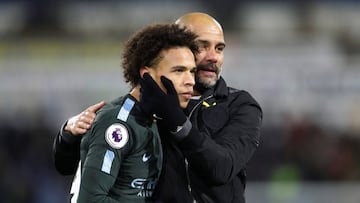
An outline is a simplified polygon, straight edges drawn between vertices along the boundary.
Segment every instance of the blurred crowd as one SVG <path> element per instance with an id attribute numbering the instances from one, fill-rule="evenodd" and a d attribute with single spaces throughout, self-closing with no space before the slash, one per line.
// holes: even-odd
<path id="1" fill-rule="evenodd" d="M 312 121 L 310 117 L 295 121 L 292 121 L 281 126 L 264 127 L 262 134 L 262 143 L 254 158 L 249 165 L 249 180 L 266 181 L 336 181 L 360 181 L 360 164 L 359 160 L 360 148 L 360 141 L 358 133 L 351 131 L 341 131 L 335 128 L 325 128 Z"/>
<path id="2" fill-rule="evenodd" d="M 52 162 L 52 154 L 51 150 L 52 144 L 52 136 L 55 132 L 54 129 L 49 129 L 44 123 L 42 116 L 30 115 L 30 118 L 35 119 L 38 125 L 27 125 L 23 127 L 15 127 L 5 118 L 1 118 L 0 131 L 0 179 L 2 180 L 0 184 L 0 190 L 1 202 L 8 203 L 47 203 L 52 202 L 57 203 L 61 203 L 65 202 L 65 191 L 68 191 L 69 183 L 67 177 L 61 177 L 56 172 Z M 27 115 L 18 115 L 22 117 Z M 40 111 L 38 115 L 42 115 Z"/>

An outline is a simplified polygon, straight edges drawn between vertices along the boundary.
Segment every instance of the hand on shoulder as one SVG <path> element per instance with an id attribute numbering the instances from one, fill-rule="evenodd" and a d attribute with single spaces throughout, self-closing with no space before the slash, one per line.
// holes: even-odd
<path id="1" fill-rule="evenodd" d="M 70 118 L 64 128 L 65 131 L 69 132 L 73 135 L 82 135 L 86 133 L 90 128 L 94 121 L 96 116 L 96 112 L 100 109 L 105 105 L 105 101 L 102 101 L 89 107 L 82 112 Z"/>

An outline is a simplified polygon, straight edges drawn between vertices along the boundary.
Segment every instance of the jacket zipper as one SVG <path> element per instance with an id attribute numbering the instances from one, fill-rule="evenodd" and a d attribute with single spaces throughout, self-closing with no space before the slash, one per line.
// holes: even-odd
<path id="1" fill-rule="evenodd" d="M 209 96 L 201 100 L 200 101 L 200 102 L 195 105 L 191 111 L 188 117 L 191 118 L 192 114 L 199 105 L 204 101 L 208 99 L 213 97 L 213 95 L 209 95 Z"/>
<path id="2" fill-rule="evenodd" d="M 186 173 L 187 181 L 188 179 L 188 183 L 187 187 L 188 185 L 188 190 L 190 193 L 192 197 L 193 201 L 193 203 L 197 203 L 197 202 L 193 196 L 192 193 L 192 188 L 191 188 L 189 175 L 188 168 L 188 162 L 186 157 L 185 159 Z"/>
<path id="3" fill-rule="evenodd" d="M 187 179 L 188 183 L 188 189 L 191 195 L 194 196 L 192 194 L 192 190 L 191 183 L 189 175 L 189 164 L 187 158 L 185 158 L 186 174 Z M 200 101 L 200 102 L 196 104 L 190 112 L 188 117 L 189 117 L 190 120 L 191 116 L 195 110 L 196 108 L 200 106 L 202 102 L 212 97 L 213 97 L 213 95 L 209 95 L 209 96 L 201 100 Z M 193 199 L 193 203 L 197 203 L 197 202 L 193 196 Z"/>

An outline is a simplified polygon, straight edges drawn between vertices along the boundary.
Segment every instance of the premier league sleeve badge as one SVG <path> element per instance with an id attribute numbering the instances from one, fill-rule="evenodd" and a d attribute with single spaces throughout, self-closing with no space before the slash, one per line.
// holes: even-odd
<path id="1" fill-rule="evenodd" d="M 119 149 L 123 147 L 127 143 L 129 138 L 129 134 L 127 128 L 122 124 L 118 123 L 114 123 L 108 127 L 105 133 L 105 139 L 108 144 L 113 148 L 115 149 Z"/>

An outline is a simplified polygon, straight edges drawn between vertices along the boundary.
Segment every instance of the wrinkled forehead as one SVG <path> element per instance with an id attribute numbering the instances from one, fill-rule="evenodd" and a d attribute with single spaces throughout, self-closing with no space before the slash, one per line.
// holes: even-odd
<path id="1" fill-rule="evenodd" d="M 223 32 L 220 30 L 215 26 L 196 26 L 198 27 L 194 27 L 194 31 L 198 36 L 196 39 L 196 41 L 201 42 L 203 45 L 204 43 L 211 46 L 223 45 L 225 44 Z"/>

